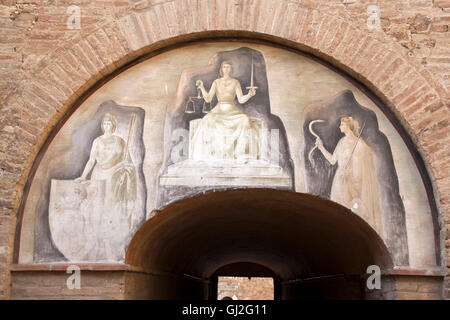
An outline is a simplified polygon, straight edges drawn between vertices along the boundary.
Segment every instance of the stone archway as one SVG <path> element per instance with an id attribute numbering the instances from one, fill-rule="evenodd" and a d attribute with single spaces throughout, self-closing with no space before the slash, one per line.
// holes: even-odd
<path id="1" fill-rule="evenodd" d="M 13 218 L 7 220 L 7 229 L 14 231 L 20 223 L 20 205 L 23 201 L 23 192 L 33 174 L 32 165 L 44 150 L 52 131 L 57 130 L 81 101 L 87 97 L 89 90 L 95 84 L 104 81 L 119 69 L 130 65 L 145 54 L 151 54 L 171 45 L 196 39 L 232 36 L 264 39 L 306 51 L 323 58 L 355 77 L 376 93 L 399 119 L 412 138 L 425 163 L 432 180 L 435 195 L 442 222 L 448 210 L 446 179 L 448 175 L 446 154 L 435 154 L 447 142 L 446 127 L 438 120 L 448 118 L 448 93 L 433 75 L 416 61 L 407 57 L 404 50 L 381 33 L 362 33 L 356 24 L 346 21 L 344 15 L 332 16 L 319 7 L 278 1 L 274 10 L 268 5 L 240 3 L 240 10 L 230 3 L 212 7 L 205 0 L 197 6 L 189 7 L 184 0 L 155 5 L 140 11 L 128 11 L 119 15 L 117 21 L 110 21 L 78 41 L 59 47 L 33 68 L 32 76 L 7 97 L 5 107 L 7 120 L 11 125 L 1 130 L 8 136 L 6 155 L 2 162 L 5 177 L 0 184 L 7 191 L 2 199 L 3 211 Z M 18 232 L 15 238 L 8 236 L 8 263 L 12 262 L 13 247 L 18 245 Z M 288 12 L 285 20 L 279 12 Z M 267 15 L 268 19 L 258 19 Z M 24 123 L 20 118 L 29 120 Z"/>
<path id="2" fill-rule="evenodd" d="M 169 206 L 145 223 L 136 234 L 129 245 L 125 262 L 140 271 L 129 276 L 126 281 L 125 298 L 171 299 L 184 298 L 207 298 L 211 278 L 219 268 L 228 264 L 242 262 L 258 264 L 272 271 L 280 280 L 281 299 L 322 298 L 364 299 L 366 270 L 369 265 L 376 265 L 387 274 L 392 266 L 392 260 L 383 242 L 372 228 L 355 214 L 335 203 L 309 195 L 290 192 L 265 189 L 246 189 L 212 193 L 187 199 Z M 385 281 L 382 298 L 392 298 L 395 290 Z M 252 272 L 245 266 L 232 272 Z"/>

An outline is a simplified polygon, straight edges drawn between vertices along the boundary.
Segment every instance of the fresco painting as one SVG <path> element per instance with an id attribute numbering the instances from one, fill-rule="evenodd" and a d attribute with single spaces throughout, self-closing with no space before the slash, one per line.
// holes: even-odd
<path id="1" fill-rule="evenodd" d="M 304 166 L 307 189 L 309 193 L 321 195 L 348 208 L 365 220 L 380 235 L 384 236 L 388 248 L 393 249 L 395 261 L 406 266 L 408 262 L 408 246 L 406 228 L 405 208 L 400 195 L 398 176 L 393 160 L 391 147 L 385 134 L 379 130 L 378 120 L 375 113 L 357 102 L 352 91 L 346 90 L 334 96 L 306 107 L 303 114 L 303 131 L 305 139 L 304 149 L 302 154 Z"/>
<path id="2" fill-rule="evenodd" d="M 418 238 L 419 220 L 424 228 L 432 228 L 430 213 L 420 176 L 412 158 L 395 128 L 371 100 L 343 77 L 304 56 L 263 45 L 241 43 L 211 42 L 176 49 L 138 64 L 104 85 L 78 108 L 56 136 L 45 155 L 33 184 L 41 184 L 41 193 L 36 185 L 32 187 L 26 210 L 25 228 L 34 232 L 22 245 L 21 260 L 29 262 L 68 261 L 124 262 L 128 242 L 153 210 L 160 210 L 177 201 L 200 194 L 238 188 L 269 188 L 314 194 L 341 204 L 366 221 L 382 238 L 391 252 L 396 265 L 433 265 L 435 259 L 427 252 L 433 248 L 433 240 Z M 409 179 L 415 179 L 417 186 L 407 189 Z M 424 209 L 419 212 L 411 212 L 414 207 Z"/>
<path id="3" fill-rule="evenodd" d="M 206 66 L 182 71 L 173 105 L 173 110 L 169 110 L 165 135 L 167 150 L 160 174 L 159 205 L 167 205 L 186 197 L 214 190 L 224 190 L 231 187 L 266 187 L 280 189 L 294 190 L 293 167 L 284 126 L 279 118 L 270 112 L 270 98 L 264 57 L 262 53 L 245 47 L 230 51 L 219 52 L 212 57 Z M 180 142 L 172 138 L 184 129 L 187 135 L 181 143 L 188 147 L 185 153 L 179 153 Z M 195 108 L 194 97 L 199 106 Z M 244 85 L 246 94 L 242 93 Z M 213 106 L 205 109 L 208 104 Z"/>

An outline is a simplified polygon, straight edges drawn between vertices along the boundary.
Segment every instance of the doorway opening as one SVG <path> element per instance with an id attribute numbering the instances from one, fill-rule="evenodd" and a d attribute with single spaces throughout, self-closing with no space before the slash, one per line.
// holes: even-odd
<path id="1" fill-rule="evenodd" d="M 273 279 L 273 299 L 366 299 L 364 285 L 368 267 L 375 264 L 382 270 L 392 269 L 392 259 L 382 239 L 364 220 L 339 204 L 310 195 L 271 189 L 241 189 L 209 193 L 186 199 L 170 205 L 144 224 L 135 235 L 128 247 L 126 263 L 142 273 L 134 273 L 126 285 L 127 299 L 181 299 L 218 300 L 219 277 L 225 276 L 240 277 L 267 277 Z"/>
<path id="2" fill-rule="evenodd" d="M 275 300 L 275 284 L 277 277 L 273 271 L 261 265 L 249 262 L 242 262 L 240 263 L 234 263 L 221 267 L 215 272 L 211 278 L 212 286 L 217 286 L 216 297 L 212 296 L 209 299 L 226 300 Z M 210 291 L 213 292 L 214 288 Z"/>
<path id="3" fill-rule="evenodd" d="M 218 277 L 218 283 L 217 300 L 274 300 L 274 279 L 266 277 L 245 277 L 223 276 Z"/>

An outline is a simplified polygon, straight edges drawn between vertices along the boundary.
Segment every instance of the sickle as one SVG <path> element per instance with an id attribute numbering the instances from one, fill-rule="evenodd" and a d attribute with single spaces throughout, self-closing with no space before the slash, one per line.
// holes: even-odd
<path id="1" fill-rule="evenodd" d="M 323 120 L 317 119 L 319 120 L 314 120 L 309 123 L 309 130 L 312 135 L 318 139 L 320 139 L 320 138 L 313 130 L 312 125 L 317 122 L 326 122 Z M 314 146 L 310 151 L 308 155 L 308 158 L 310 162 L 311 162 L 313 167 L 315 168 L 315 163 L 313 157 L 312 159 L 312 155 L 313 151 L 318 147 L 316 146 Z"/>

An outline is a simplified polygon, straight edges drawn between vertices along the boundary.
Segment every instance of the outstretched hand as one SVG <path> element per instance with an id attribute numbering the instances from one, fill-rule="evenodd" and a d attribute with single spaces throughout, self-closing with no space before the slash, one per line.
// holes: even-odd
<path id="1" fill-rule="evenodd" d="M 323 147 L 323 143 L 321 139 L 317 138 L 315 144 L 316 147 L 321 148 Z"/>
<path id="2" fill-rule="evenodd" d="M 205 85 L 203 84 L 202 80 L 197 80 L 196 82 L 196 86 L 201 88 L 202 87 Z"/>

